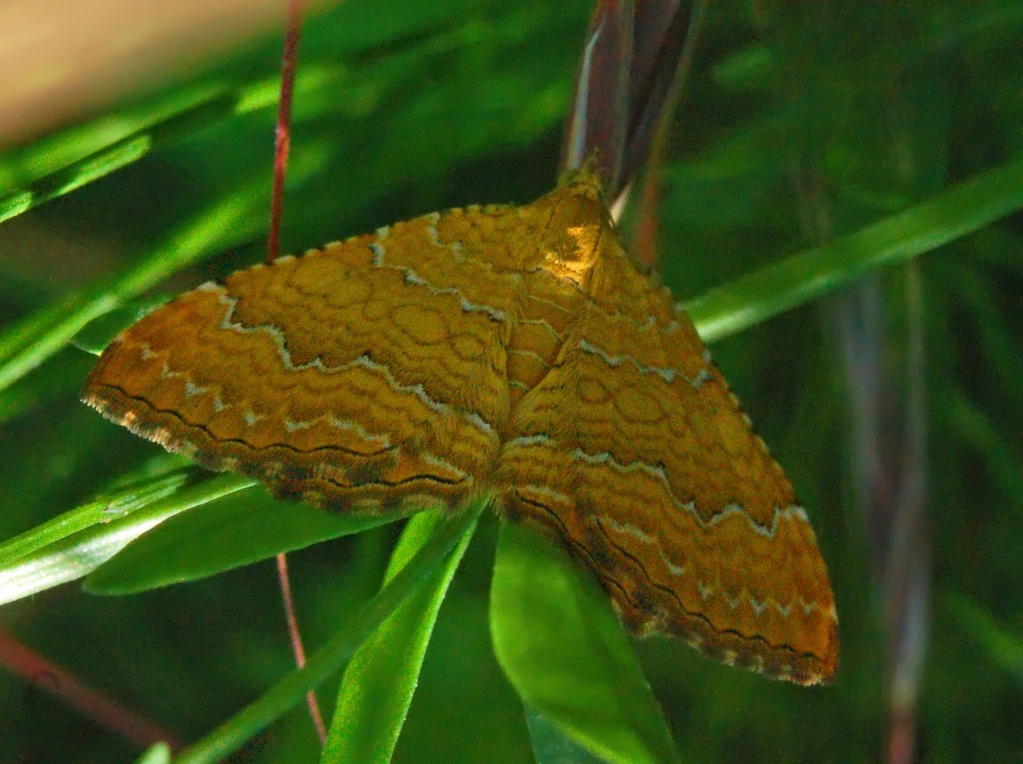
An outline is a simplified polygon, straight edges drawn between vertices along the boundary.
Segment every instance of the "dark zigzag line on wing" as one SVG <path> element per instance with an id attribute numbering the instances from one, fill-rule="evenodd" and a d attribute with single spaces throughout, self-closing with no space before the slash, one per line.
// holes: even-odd
<path id="1" fill-rule="evenodd" d="M 322 451 L 333 451 L 365 458 L 370 458 L 384 454 L 400 447 L 396 445 L 366 454 L 339 446 L 326 445 L 308 449 L 301 449 L 286 443 L 278 443 L 261 446 L 257 446 L 241 439 L 235 438 L 223 439 L 215 437 L 205 425 L 190 422 L 177 412 L 169 409 L 160 409 L 153 405 L 149 400 L 142 396 L 130 395 L 119 386 L 106 383 L 102 387 L 118 390 L 125 398 L 145 404 L 151 412 L 168 415 L 180 421 L 184 426 L 194 428 L 200 431 L 211 441 L 217 443 L 231 443 L 240 445 L 251 451 L 256 452 L 278 448 L 302 455 L 313 454 Z M 396 486 L 422 479 L 445 485 L 454 486 L 467 482 L 467 477 L 460 480 L 449 480 L 434 475 L 418 474 L 398 482 L 380 481 L 369 481 L 358 485 Z M 344 484 L 328 478 L 321 478 L 341 488 L 352 488 L 357 486 Z M 140 429 L 129 425 L 124 425 L 141 434 Z M 269 471 L 262 474 L 273 475 Z"/>
<path id="2" fill-rule="evenodd" d="M 661 484 L 674 506 L 680 511 L 688 512 L 697 522 L 702 530 L 706 530 L 719 523 L 725 515 L 740 514 L 754 531 L 768 538 L 775 538 L 780 524 L 782 514 L 797 510 L 803 514 L 796 515 L 799 519 L 808 524 L 803 507 L 794 502 L 785 508 L 779 505 L 774 507 L 770 523 L 765 525 L 758 523 L 741 504 L 734 502 L 712 510 L 706 520 L 700 515 L 693 498 L 683 501 L 676 496 L 671 485 L 667 467 L 662 463 L 652 464 L 641 458 L 628 463 L 624 462 L 609 448 L 597 453 L 590 453 L 579 447 L 567 452 L 571 458 L 589 465 L 607 462 L 615 472 L 626 473 L 639 470 L 656 478 Z M 557 441 L 545 432 L 520 435 L 511 440 L 542 438 L 546 441 L 542 446 L 556 451 L 558 447 Z M 547 406 L 544 410 L 557 410 L 552 406 Z"/>
<path id="3" fill-rule="evenodd" d="M 671 589 L 653 581 L 640 561 L 614 542 L 605 532 L 604 536 L 608 543 L 622 555 L 633 562 L 639 569 L 651 587 L 664 592 L 677 603 L 680 610 L 688 616 L 706 623 L 711 632 L 719 634 L 730 634 L 748 642 L 760 642 L 772 650 L 783 650 L 794 656 L 819 660 L 821 657 L 811 652 L 800 652 L 786 644 L 774 644 L 760 635 L 746 635 L 735 629 L 719 629 L 705 616 L 701 613 L 687 609 Z M 526 498 L 516 491 L 516 495 L 522 501 L 540 509 L 555 520 L 562 529 L 564 538 L 587 558 L 592 561 L 594 569 L 599 569 L 597 562 L 587 548 L 573 539 L 565 525 L 553 510 L 546 505 Z M 629 596 L 618 582 L 610 578 L 604 578 L 622 594 L 623 599 L 627 600 L 637 611 L 641 610 Z"/>

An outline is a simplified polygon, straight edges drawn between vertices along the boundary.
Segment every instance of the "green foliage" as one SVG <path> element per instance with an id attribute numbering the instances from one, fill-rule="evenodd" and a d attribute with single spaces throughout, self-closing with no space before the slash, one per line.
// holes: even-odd
<path id="1" fill-rule="evenodd" d="M 504 671 L 529 710 L 568 732 L 581 746 L 599 756 L 601 760 L 640 762 L 676 762 L 678 755 L 647 682 L 605 595 L 593 579 L 583 579 L 578 569 L 566 556 L 530 529 L 506 524 L 501 530 L 491 592 L 490 612 L 495 651 Z"/>
<path id="2" fill-rule="evenodd" d="M 346 668 L 330 730 L 324 749 L 323 760 L 355 764 L 366 761 L 383 761 L 391 759 L 415 690 L 424 657 L 440 607 L 469 539 L 466 534 L 456 554 L 452 555 L 435 587 L 418 591 L 405 602 L 361 646 Z M 412 554 L 422 548 L 440 524 L 437 515 L 421 514 L 411 520 L 392 556 L 385 576 L 388 583 L 406 565 Z"/>
<path id="3" fill-rule="evenodd" d="M 934 761 L 996 761 L 1017 754 L 1023 631 L 1023 448 L 1023 229 L 1017 212 L 1023 204 L 1023 66 L 1018 49 L 1023 17 L 1013 0 L 960 4 L 931 1 L 882 10 L 856 3 L 712 5 L 664 168 L 660 271 L 706 333 L 722 340 L 714 354 L 806 502 L 833 577 L 841 620 L 842 663 L 835 687 L 805 690 L 708 663 L 680 643 L 655 640 L 634 644 L 655 700 L 598 601 L 580 608 L 572 637 L 557 643 L 548 609 L 573 608 L 576 600 L 525 602 L 573 571 L 504 532 L 494 561 L 495 524 L 486 513 L 469 544 L 475 514 L 412 521 L 389 569 L 396 529 L 277 504 L 241 477 L 205 475 L 103 421 L 75 400 L 92 356 L 119 328 L 164 296 L 263 257 L 280 41 L 268 39 L 198 75 L 0 157 L 0 540 L 0 596 L 6 628 L 67 671 L 197 744 L 190 761 L 213 760 L 273 723 L 243 751 L 249 761 L 315 761 L 319 752 L 302 700 L 315 684 L 331 709 L 338 668 L 355 653 L 335 724 L 359 728 L 369 750 L 388 750 L 403 719 L 395 762 L 555 760 L 566 730 L 592 751 L 638 760 L 674 758 L 665 720 L 684 761 L 875 760 L 885 741 L 884 650 L 864 528 L 850 495 L 844 404 L 812 301 L 870 271 L 918 257 L 923 289 L 931 463 L 928 508 L 934 563 L 933 628 L 920 699 L 921 754 Z M 591 2 L 347 1 L 308 21 L 301 50 L 284 227 L 285 249 L 298 250 L 430 210 L 474 202 L 522 202 L 548 190 L 555 176 L 560 131 Z M 4 757 L 14 760 L 130 761 L 142 753 L 12 676 L 0 673 Z M 294 673 L 270 563 L 212 575 L 296 548 L 291 560 L 300 620 L 313 656 L 305 673 Z M 823 198 L 830 245 L 814 248 L 806 232 L 807 195 L 793 179 L 810 177 Z M 894 313 L 904 286 L 897 272 L 883 277 Z M 85 576 L 87 593 L 138 593 L 131 597 L 95 597 L 60 584 Z M 333 730 L 329 756 L 343 755 L 341 726 Z M 441 525 L 419 554 L 422 526 Z M 624 672 L 621 685 L 608 685 L 606 671 Z M 588 583 L 564 590 L 585 601 Z M 486 617 L 490 598 L 497 657 Z M 167 760 L 155 747 L 146 761 Z"/>

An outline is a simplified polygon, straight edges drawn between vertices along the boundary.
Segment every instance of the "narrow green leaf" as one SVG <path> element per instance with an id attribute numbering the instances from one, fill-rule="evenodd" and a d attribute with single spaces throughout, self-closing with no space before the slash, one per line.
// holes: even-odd
<path id="1" fill-rule="evenodd" d="M 229 91 L 219 82 L 208 82 L 140 114 L 125 114 L 111 132 L 109 124 L 69 131 L 70 136 L 90 147 L 102 146 L 84 157 L 72 147 L 64 147 L 60 136 L 55 136 L 51 147 L 16 161 L 0 162 L 0 182 L 28 182 L 26 188 L 0 190 L 0 222 L 132 164 L 160 143 L 169 143 L 214 124 L 253 111 L 270 109 L 276 105 L 278 80 L 264 77 Z M 226 247 L 256 233 L 265 223 L 269 168 L 261 168 L 213 203 L 199 211 L 163 244 L 115 281 L 103 281 L 45 308 L 0 332 L 0 391 L 57 352 L 88 323 L 132 299 L 206 253 Z M 337 82 L 328 69 L 311 67 L 299 75 L 296 87 L 307 94 L 323 91 L 334 95 Z M 288 181 L 298 184 L 318 169 L 316 162 L 291 161 Z M 60 156 L 53 160 L 54 147 L 61 147 Z M 97 136 L 107 133 L 107 145 Z"/>
<path id="2" fill-rule="evenodd" d="M 85 164 L 89 167 L 103 166 L 106 152 L 118 152 L 121 146 L 147 136 L 147 130 L 207 103 L 223 91 L 223 86 L 214 82 L 205 82 L 175 90 L 153 102 L 139 107 L 101 116 L 96 119 L 47 136 L 32 144 L 0 158 L 0 211 L 6 210 L 14 194 L 31 194 L 31 187 L 39 186 L 53 199 L 58 189 L 66 188 L 73 180 L 90 174 L 77 169 Z M 40 194 L 32 194 L 38 204 Z M 5 219 L 1 211 L 0 220 Z M 84 185 L 79 182 L 74 187 Z"/>
<path id="3" fill-rule="evenodd" d="M 90 321 L 117 307 L 119 303 L 115 297 L 104 291 L 97 289 L 97 293 L 88 301 L 77 295 L 71 295 L 13 324 L 0 333 L 0 390 L 5 389 L 60 350 L 70 338 Z"/>
<path id="4" fill-rule="evenodd" d="M 698 329 L 704 341 L 709 343 L 762 322 L 767 319 L 848 285 L 870 271 L 904 262 L 979 229 L 1023 207 L 1023 160 L 1018 160 L 981 174 L 938 193 L 928 200 L 824 246 L 798 253 L 780 262 L 757 270 L 682 305 Z"/>
<path id="5" fill-rule="evenodd" d="M 246 741 L 296 705 L 304 701 L 306 693 L 316 687 L 345 664 L 358 648 L 428 577 L 442 575 L 448 555 L 473 528 L 483 507 L 481 502 L 460 513 L 446 516 L 428 542 L 402 570 L 350 621 L 307 661 L 305 667 L 292 673 L 261 697 L 177 757 L 176 764 L 198 764 L 202 762 L 218 762 L 235 751 Z"/>
<path id="6" fill-rule="evenodd" d="M 63 347 L 91 321 L 113 310 L 204 254 L 224 246 L 241 231 L 246 231 L 253 227 L 257 212 L 264 203 L 265 191 L 261 181 L 240 186 L 223 200 L 198 214 L 145 259 L 108 286 L 94 286 L 88 298 L 72 298 L 29 317 L 0 335 L 0 390 L 6 387 L 42 363 Z"/>
<path id="7" fill-rule="evenodd" d="M 113 556 L 131 541 L 175 514 L 251 486 L 253 481 L 238 475 L 201 476 L 193 485 L 173 484 L 173 478 L 167 477 L 168 484 L 157 480 L 150 493 L 126 495 L 122 503 L 93 502 L 12 540 L 0 548 L 0 605 L 82 577 Z"/>
<path id="8" fill-rule="evenodd" d="M 407 512 L 370 516 L 332 515 L 307 505 L 291 502 L 286 505 L 274 499 L 261 488 L 255 488 L 169 519 L 126 547 L 92 573 L 84 583 L 84 589 L 92 594 L 123 595 L 202 578 L 324 541 L 355 533 L 405 517 Z"/>
<path id="9" fill-rule="evenodd" d="M 0 199 L 0 222 L 8 220 L 44 203 L 65 195 L 91 182 L 133 163 L 148 153 L 151 148 L 151 138 L 146 135 L 140 135 L 119 142 L 93 156 L 82 159 L 58 174 L 54 182 L 44 189 L 20 189 L 4 195 Z"/>
<path id="10" fill-rule="evenodd" d="M 124 518 L 158 500 L 170 496 L 189 482 L 197 474 L 194 468 L 183 467 L 162 474 L 128 482 L 101 494 L 94 500 L 6 541 L 0 548 L 0 570 L 5 570 L 14 563 L 36 551 L 45 548 L 96 525 L 105 525 L 114 520 Z"/>
<path id="11" fill-rule="evenodd" d="M 660 764 L 679 760 L 673 740 L 628 639 L 610 607 L 606 594 L 560 550 L 527 527 L 506 523 L 501 528 L 491 594 L 490 616 L 492 636 L 499 663 L 525 704 L 589 750 L 608 761 L 655 762 Z"/>
<path id="12" fill-rule="evenodd" d="M 443 598 L 471 537 L 468 532 L 450 556 L 444 569 L 404 602 L 360 647 L 345 671 L 334 716 L 321 760 L 325 764 L 376 762 L 390 761 L 415 690 L 425 654 Z M 440 522 L 441 515 L 432 513 L 417 516 L 409 522 L 392 556 L 384 582 L 390 582 L 427 542 Z"/>

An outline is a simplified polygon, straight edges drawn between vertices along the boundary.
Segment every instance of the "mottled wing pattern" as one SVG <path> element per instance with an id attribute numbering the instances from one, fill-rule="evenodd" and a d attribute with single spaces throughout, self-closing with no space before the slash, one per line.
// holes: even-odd
<path id="1" fill-rule="evenodd" d="M 668 291 L 656 289 L 631 266 L 605 216 L 596 215 L 593 225 L 602 229 L 594 235 L 576 226 L 581 247 L 593 247 L 589 271 L 579 270 L 578 288 L 587 294 L 574 321 L 564 327 L 563 342 L 546 375 L 513 410 L 498 469 L 498 491 L 509 515 L 537 523 L 595 571 L 624 621 L 640 634 L 666 633 L 682 637 L 709 656 L 804 684 L 830 680 L 837 666 L 837 622 L 827 573 L 805 513 L 795 502 L 792 487 L 750 425 L 684 314 L 676 314 Z"/>
<path id="2" fill-rule="evenodd" d="M 596 179 L 584 171 L 535 203 L 521 207 L 473 207 L 429 215 L 265 266 L 257 266 L 189 292 L 126 330 L 106 349 L 87 382 L 83 398 L 109 418 L 214 470 L 237 470 L 266 482 L 275 493 L 336 509 L 371 509 L 458 502 L 493 489 L 507 515 L 535 523 L 593 569 L 625 622 L 641 634 L 661 632 L 679 635 L 712 657 L 806 684 L 831 678 L 837 663 L 836 619 L 828 578 L 810 526 L 786 478 L 748 423 L 686 317 L 676 313 L 667 290 L 656 289 L 632 267 L 611 224 Z"/>
<path id="3" fill-rule="evenodd" d="M 327 508 L 396 508 L 399 504 L 454 503 L 485 489 L 499 450 L 498 434 L 510 413 L 505 368 L 515 276 L 495 269 L 479 253 L 491 253 L 505 228 L 521 223 L 512 208 L 473 208 L 429 215 L 306 253 L 233 273 L 223 284 L 207 283 L 164 306 L 123 332 L 105 351 L 87 381 L 82 398 L 111 419 L 213 470 L 237 470 L 266 482 L 277 495 L 303 499 Z"/>

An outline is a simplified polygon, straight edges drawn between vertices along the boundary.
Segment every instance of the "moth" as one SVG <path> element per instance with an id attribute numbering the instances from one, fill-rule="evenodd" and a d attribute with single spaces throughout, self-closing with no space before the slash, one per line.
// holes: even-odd
<path id="1" fill-rule="evenodd" d="M 785 475 L 754 431 L 689 321 L 669 292 L 634 267 L 613 224 L 597 175 L 583 168 L 537 201 L 521 206 L 473 206 L 430 214 L 242 271 L 184 294 L 125 330 L 106 348 L 84 387 L 83 400 L 113 421 L 211 470 L 236 471 L 264 482 L 275 495 L 343 513 L 445 505 L 453 510 L 472 498 L 489 496 L 495 509 L 510 520 L 529 523 L 566 548 L 596 575 L 624 623 L 639 635 L 662 633 L 679 637 L 712 658 L 805 685 L 829 681 L 837 668 L 837 619 L 829 578 L 810 525 Z"/>

